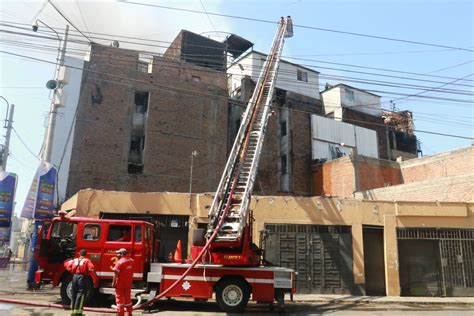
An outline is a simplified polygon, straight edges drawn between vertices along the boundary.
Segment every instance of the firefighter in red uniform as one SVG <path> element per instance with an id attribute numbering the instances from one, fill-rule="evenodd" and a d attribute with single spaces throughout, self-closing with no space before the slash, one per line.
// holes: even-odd
<path id="1" fill-rule="evenodd" d="M 133 309 L 131 301 L 131 291 L 133 274 L 134 264 L 134 260 L 127 256 L 128 252 L 125 248 L 122 248 L 117 251 L 117 255 L 119 259 L 113 268 L 114 274 L 113 282 L 113 286 L 116 290 L 116 302 L 118 309 L 118 315 L 120 316 L 125 315 L 125 310 L 128 315 L 132 315 L 132 311 Z"/>
<path id="2" fill-rule="evenodd" d="M 94 271 L 94 266 L 90 259 L 86 258 L 87 252 L 84 248 L 79 252 L 80 256 L 79 257 L 71 260 L 66 261 L 64 264 L 66 270 L 73 274 L 72 283 L 71 313 L 71 315 L 83 315 L 84 298 L 87 294 L 86 282 L 89 282 L 89 274 Z"/>

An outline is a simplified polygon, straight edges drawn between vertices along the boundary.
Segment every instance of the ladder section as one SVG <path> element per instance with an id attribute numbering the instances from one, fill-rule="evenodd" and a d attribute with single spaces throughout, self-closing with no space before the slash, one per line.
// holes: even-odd
<path id="1" fill-rule="evenodd" d="M 210 234 L 219 226 L 219 222 L 223 221 L 215 241 L 224 241 L 235 242 L 241 240 L 242 235 L 248 219 L 248 206 L 253 188 L 269 115 L 270 115 L 270 106 L 272 98 L 281 54 L 285 37 L 289 37 L 293 34 L 287 31 L 292 26 L 290 17 L 285 21 L 282 17 L 270 51 L 261 72 L 254 92 L 244 113 L 241 125 L 229 157 L 220 183 L 209 212 L 209 219 L 208 234 Z"/>

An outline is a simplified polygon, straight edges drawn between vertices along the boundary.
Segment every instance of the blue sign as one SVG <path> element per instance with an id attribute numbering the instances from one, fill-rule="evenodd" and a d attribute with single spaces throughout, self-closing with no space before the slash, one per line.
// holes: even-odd
<path id="1" fill-rule="evenodd" d="M 11 227 L 0 227 L 0 244 L 5 243 L 9 243 L 10 241 L 10 235 Z"/>
<path id="2" fill-rule="evenodd" d="M 53 210 L 55 210 L 55 193 L 57 174 L 56 168 L 49 163 L 48 163 L 42 161 L 36 173 L 24 204 L 21 214 L 22 217 L 40 220 L 50 219 L 53 215 Z"/>
<path id="3" fill-rule="evenodd" d="M 10 227 L 14 204 L 14 200 L 16 188 L 17 180 L 17 174 L 5 172 L 0 170 L 0 227 Z"/>

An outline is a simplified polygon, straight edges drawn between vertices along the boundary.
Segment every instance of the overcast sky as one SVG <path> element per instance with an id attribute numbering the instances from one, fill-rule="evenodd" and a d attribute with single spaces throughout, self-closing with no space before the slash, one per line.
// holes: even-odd
<path id="1" fill-rule="evenodd" d="M 327 0 L 249 1 L 154 1 L 136 0 L 137 3 L 152 3 L 158 5 L 275 21 L 281 16 L 292 15 L 295 24 L 306 27 L 295 27 L 294 37 L 286 41 L 283 56 L 290 61 L 312 67 L 321 72 L 321 84 L 342 82 L 359 88 L 371 90 L 382 96 L 382 107 L 389 109 L 393 100 L 397 109 L 414 111 L 416 130 L 473 137 L 473 102 L 474 58 L 472 50 L 474 46 L 473 1 L 423 1 L 409 0 L 387 1 L 364 0 L 354 1 Z M 37 157 L 43 141 L 45 117 L 49 110 L 49 92 L 43 85 L 54 76 L 54 65 L 39 61 L 33 61 L 7 54 L 12 53 L 55 62 L 58 40 L 40 38 L 29 26 L 38 18 L 61 33 L 67 21 L 46 1 L 18 1 L 0 0 L 0 68 L 0 94 L 16 106 L 10 153 L 7 170 L 19 174 L 16 212 L 21 208 L 38 163 Z M 121 38 L 119 47 L 145 50 L 160 54 L 181 29 L 209 35 L 214 31 L 235 33 L 255 43 L 255 50 L 267 52 L 276 30 L 275 24 L 179 11 L 109 0 L 53 0 L 54 4 L 77 28 L 97 42 L 108 45 L 115 34 L 134 38 L 151 40 L 140 46 L 128 44 Z M 471 145 L 470 139 L 442 136 L 417 132 L 424 154 L 428 155 Z M 342 34 L 334 31 L 343 31 L 438 45 L 434 46 Z M 86 46 L 70 43 L 68 55 L 80 58 Z M 73 40 L 87 40 L 70 27 Z M 4 118 L 6 107 L 0 99 L 0 118 Z M 438 87 L 446 90 L 442 93 L 429 90 Z M 219 38 L 214 32 L 213 37 L 221 40 L 225 34 L 221 33 Z M 14 35 L 10 32 L 20 32 L 27 35 Z M 40 24 L 40 31 L 48 30 Z"/>

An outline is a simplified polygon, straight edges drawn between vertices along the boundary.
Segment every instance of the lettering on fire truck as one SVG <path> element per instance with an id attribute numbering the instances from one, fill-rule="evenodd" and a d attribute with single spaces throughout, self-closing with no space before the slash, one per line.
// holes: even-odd
<path id="1" fill-rule="evenodd" d="M 241 255 L 226 255 L 225 254 L 224 259 L 229 260 L 237 260 L 241 259 Z"/>

